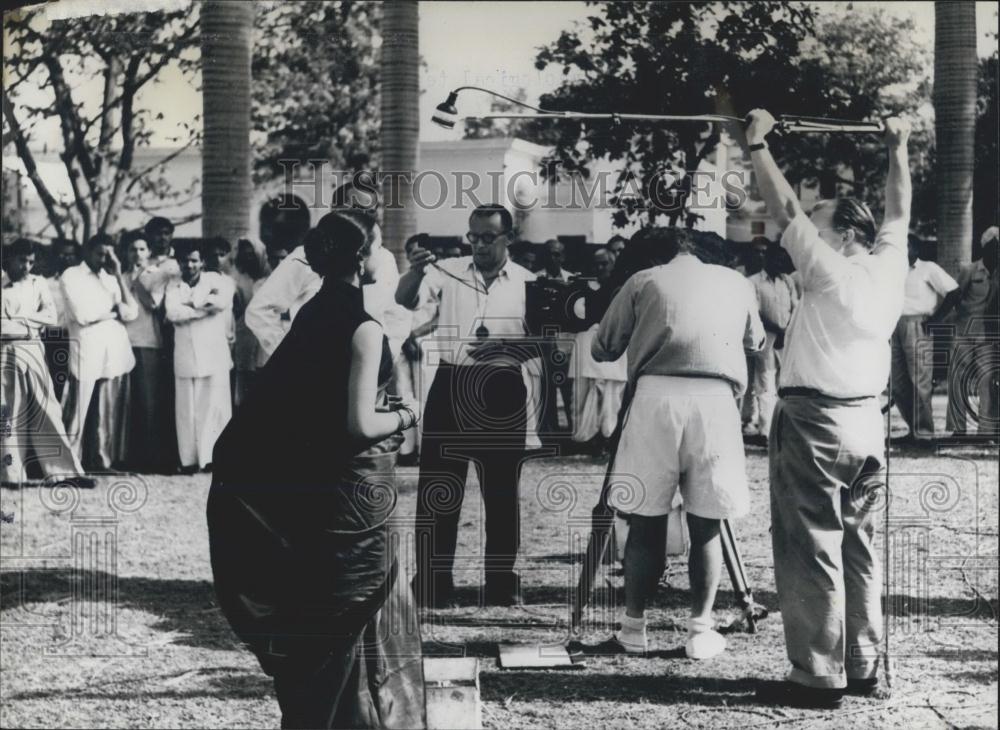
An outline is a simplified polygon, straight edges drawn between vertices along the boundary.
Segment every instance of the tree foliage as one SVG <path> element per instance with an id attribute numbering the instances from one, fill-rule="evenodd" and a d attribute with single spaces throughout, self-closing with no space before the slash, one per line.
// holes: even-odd
<path id="1" fill-rule="evenodd" d="M 980 61 L 976 120 L 973 227 L 975 239 L 988 227 L 1000 223 L 1000 160 L 998 153 L 998 136 L 1000 132 L 1000 117 L 998 113 L 998 55 L 995 50 L 993 55 Z"/>
<path id="2" fill-rule="evenodd" d="M 480 139 L 504 137 L 515 137 L 541 145 L 550 145 L 558 142 L 558 133 L 548 122 L 535 120 L 497 119 L 466 119 L 464 125 L 463 139 Z M 529 110 L 516 103 L 500 98 L 492 98 L 490 112 L 494 114 L 521 113 L 531 113 Z M 519 102 L 526 102 L 527 96 L 524 88 L 518 88 L 510 97 Z"/>
<path id="3" fill-rule="evenodd" d="M 378 3 L 343 0 L 336 2 L 261 2 L 256 18 L 253 71 L 252 127 L 254 131 L 254 175 L 258 183 L 282 175 L 280 160 L 293 160 L 303 164 L 316 159 L 327 161 L 336 169 L 353 170 L 375 162 L 378 156 L 379 108 L 379 38 L 382 10 Z"/>
<path id="4" fill-rule="evenodd" d="M 155 197 L 162 200 L 179 191 L 169 191 L 163 173 L 165 164 L 198 139 L 197 119 L 179 129 L 180 147 L 162 160 L 140 169 L 135 168 L 136 150 L 149 145 L 153 134 L 150 124 L 156 113 L 137 104 L 139 91 L 156 82 L 161 71 L 174 60 L 187 72 L 193 72 L 197 63 L 184 52 L 197 44 L 197 14 L 187 11 L 93 16 L 53 22 L 46 28 L 39 12 L 28 9 L 5 15 L 5 93 L 3 99 L 4 137 L 11 139 L 57 236 L 83 238 L 112 228 L 122 207 L 138 207 L 143 198 Z M 44 181 L 35 159 L 37 144 L 33 132 L 57 122 L 60 133 L 60 156 L 72 189 L 72 201 L 64 202 L 51 192 L 52 181 Z M 26 103 L 18 103 L 20 93 L 30 87 L 43 90 L 46 99 L 38 105 L 29 94 Z M 87 93 L 86 81 L 100 79 L 100 93 Z"/>
<path id="5" fill-rule="evenodd" d="M 741 117 L 755 106 L 775 113 L 862 120 L 913 108 L 926 96 L 927 56 L 915 43 L 912 24 L 879 10 L 854 10 L 844 14 L 796 3 L 754 2 L 718 2 L 709 4 L 681 3 L 595 3 L 587 41 L 575 30 L 567 31 L 539 53 L 535 66 L 561 65 L 566 79 L 556 91 L 542 97 L 542 107 L 567 110 L 686 115 L 713 113 Z M 716 148 L 720 129 L 707 133 L 703 125 L 628 123 L 617 126 L 560 120 L 556 154 L 566 170 L 587 174 L 587 161 L 604 156 L 624 164 L 619 189 L 634 175 L 644 190 L 667 173 L 675 177 L 672 193 L 683 203 L 690 191 L 691 177 L 685 175 Z M 878 140 L 852 135 L 791 135 L 771 146 L 793 181 L 821 180 L 826 189 L 836 182 L 848 182 L 856 193 L 874 200 L 880 195 L 885 166 Z M 615 214 L 618 226 L 637 214 L 624 206 Z M 919 125 L 914 142 L 926 146 L 928 133 Z M 698 216 L 690 210 L 683 217 L 690 226 Z M 674 211 L 668 218 L 674 224 L 681 216 Z"/>

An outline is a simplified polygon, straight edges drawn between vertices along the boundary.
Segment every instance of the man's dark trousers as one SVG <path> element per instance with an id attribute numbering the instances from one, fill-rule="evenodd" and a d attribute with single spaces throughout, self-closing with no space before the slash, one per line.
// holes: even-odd
<path id="1" fill-rule="evenodd" d="M 449 599 L 453 589 L 453 570 L 459 521 L 469 461 L 476 467 L 484 503 L 486 540 L 485 553 L 486 594 L 505 596 L 517 591 L 517 578 L 513 571 L 520 540 L 518 485 L 525 452 L 526 390 L 520 366 L 458 365 L 442 363 L 438 368 L 427 399 L 421 448 L 416 525 L 417 572 L 413 583 L 419 602 L 433 605 Z"/>

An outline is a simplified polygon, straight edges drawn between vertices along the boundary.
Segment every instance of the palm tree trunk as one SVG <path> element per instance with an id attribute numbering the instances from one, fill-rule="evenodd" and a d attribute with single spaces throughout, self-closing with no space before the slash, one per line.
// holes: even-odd
<path id="1" fill-rule="evenodd" d="M 203 208 L 202 233 L 205 237 L 223 236 L 232 243 L 249 233 L 251 196 L 250 107 L 251 62 L 254 3 L 237 0 L 214 0 L 201 4 L 201 16 L 204 138 L 203 149 L 202 204 Z"/>
<path id="2" fill-rule="evenodd" d="M 382 172 L 387 173 L 383 179 L 382 190 L 384 198 L 383 243 L 395 256 L 402 271 L 406 265 L 403 247 L 406 239 L 416 232 L 416 210 L 410 183 L 418 163 L 419 105 L 419 18 L 417 1 L 411 0 L 391 0 L 383 5 L 383 41 L 381 49 L 381 102 Z"/>
<path id="3" fill-rule="evenodd" d="M 937 1 L 935 5 L 934 101 L 937 163 L 936 176 L 938 261 L 951 275 L 956 275 L 960 266 L 970 261 L 972 246 L 972 223 L 976 87 L 978 67 L 976 52 L 975 3 L 962 0 Z"/>

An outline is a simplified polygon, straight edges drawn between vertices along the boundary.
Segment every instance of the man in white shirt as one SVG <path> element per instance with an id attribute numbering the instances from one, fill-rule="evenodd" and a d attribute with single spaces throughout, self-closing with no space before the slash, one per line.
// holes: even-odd
<path id="1" fill-rule="evenodd" d="M 939 320 L 941 310 L 950 309 L 959 287 L 956 281 L 934 262 L 918 259 L 920 240 L 911 234 L 908 240 L 909 268 L 905 283 L 902 313 L 892 337 L 892 360 L 891 383 L 893 399 L 910 430 L 908 438 L 918 444 L 925 444 L 934 437 L 934 424 L 931 401 L 933 385 L 933 362 L 930 346 L 933 342 L 927 332 L 927 324 Z"/>
<path id="2" fill-rule="evenodd" d="M 878 397 L 887 383 L 890 359 L 889 339 L 902 310 L 911 192 L 906 146 L 910 127 L 898 119 L 885 120 L 885 140 L 889 156 L 884 222 L 878 231 L 866 205 L 850 197 L 819 203 L 807 217 L 764 142 L 776 120 L 760 108 L 748 116 L 747 140 L 760 190 L 772 218 L 784 232 L 781 240 L 801 277 L 803 295 L 789 326 L 769 446 L 772 531 L 775 578 L 791 669 L 785 681 L 760 684 L 756 693 L 760 702 L 826 708 L 839 708 L 844 692 L 878 697 L 878 651 L 883 629 L 878 564 L 874 539 L 875 518 L 873 490 L 884 489 L 884 430 Z"/>
<path id="3" fill-rule="evenodd" d="M 2 320 L 0 335 L 0 370 L 2 374 L 2 406 L 3 422 L 0 426 L 0 435 L 3 439 L 2 458 L 2 482 L 6 487 L 29 483 L 28 464 L 37 465 L 41 478 L 62 477 L 73 479 L 83 474 L 82 466 L 70 446 L 62 420 L 62 415 L 46 365 L 44 348 L 40 338 L 41 329 L 56 324 L 56 310 L 46 280 L 30 273 L 35 262 L 36 243 L 26 239 L 17 239 L 3 251 Z M 79 486 L 93 486 L 91 482 L 79 480 Z"/>
<path id="4" fill-rule="evenodd" d="M 181 259 L 181 279 L 172 281 L 166 291 L 165 303 L 166 317 L 175 326 L 174 363 L 177 441 L 182 473 L 192 473 L 200 468 L 205 469 L 210 465 L 215 442 L 232 416 L 230 377 L 232 362 L 228 340 L 228 326 L 233 304 L 235 287 L 231 278 L 222 274 L 203 270 L 205 263 L 204 244 L 196 244 Z"/>
<path id="5" fill-rule="evenodd" d="M 311 269 L 306 261 L 303 247 L 299 244 L 278 266 L 255 294 L 246 311 L 244 322 L 257 338 L 264 358 L 269 357 L 281 342 L 302 305 L 314 296 L 322 284 L 322 279 Z M 398 268 L 393 254 L 382 245 L 380 230 L 376 225 L 371 255 L 366 265 L 366 274 L 372 281 L 362 287 L 366 311 L 382 325 L 388 311 L 394 304 L 394 294 L 399 278 Z M 334 192 L 334 207 L 360 208 L 375 213 L 379 200 L 365 188 L 356 187 L 348 181 Z M 394 348 L 393 355 L 398 354 L 401 340 L 395 337 L 391 344 Z"/>
<path id="6" fill-rule="evenodd" d="M 486 526 L 486 603 L 493 605 L 512 605 L 520 602 L 520 583 L 514 570 L 519 546 L 519 479 L 525 451 L 527 393 L 521 365 L 538 354 L 538 348 L 525 343 L 525 284 L 536 276 L 507 258 L 507 247 L 514 239 L 512 214 L 498 204 L 477 207 L 470 216 L 468 237 L 474 254 L 437 262 L 433 254 L 417 245 L 410 250 L 410 270 L 401 277 L 395 300 L 412 310 L 419 306 L 422 284 L 438 304 L 437 336 L 424 344 L 440 361 L 427 398 L 421 447 L 416 520 L 417 538 L 417 572 L 413 580 L 414 595 L 421 605 L 448 605 L 454 589 L 452 576 L 461 507 L 470 460 L 477 470 L 484 503 Z"/>
<path id="7" fill-rule="evenodd" d="M 123 418 L 123 378 L 133 369 L 135 362 L 128 335 L 123 323 L 137 317 L 137 304 L 122 274 L 121 264 L 115 254 L 112 239 L 105 234 L 97 234 L 84 245 L 82 264 L 65 270 L 60 279 L 65 304 L 70 340 L 69 380 L 62 396 L 63 418 L 73 451 L 88 470 L 107 470 L 122 460 L 124 442 L 121 438 Z M 88 419 L 88 409 L 95 414 Z"/>

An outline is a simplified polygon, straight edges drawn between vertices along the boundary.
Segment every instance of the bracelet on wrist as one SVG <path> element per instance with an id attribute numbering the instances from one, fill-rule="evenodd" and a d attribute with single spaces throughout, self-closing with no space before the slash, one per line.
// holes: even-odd
<path id="1" fill-rule="evenodd" d="M 749 146 L 749 150 L 751 153 L 757 151 L 768 149 L 768 145 L 766 141 L 760 141 L 762 142 L 751 144 Z"/>

